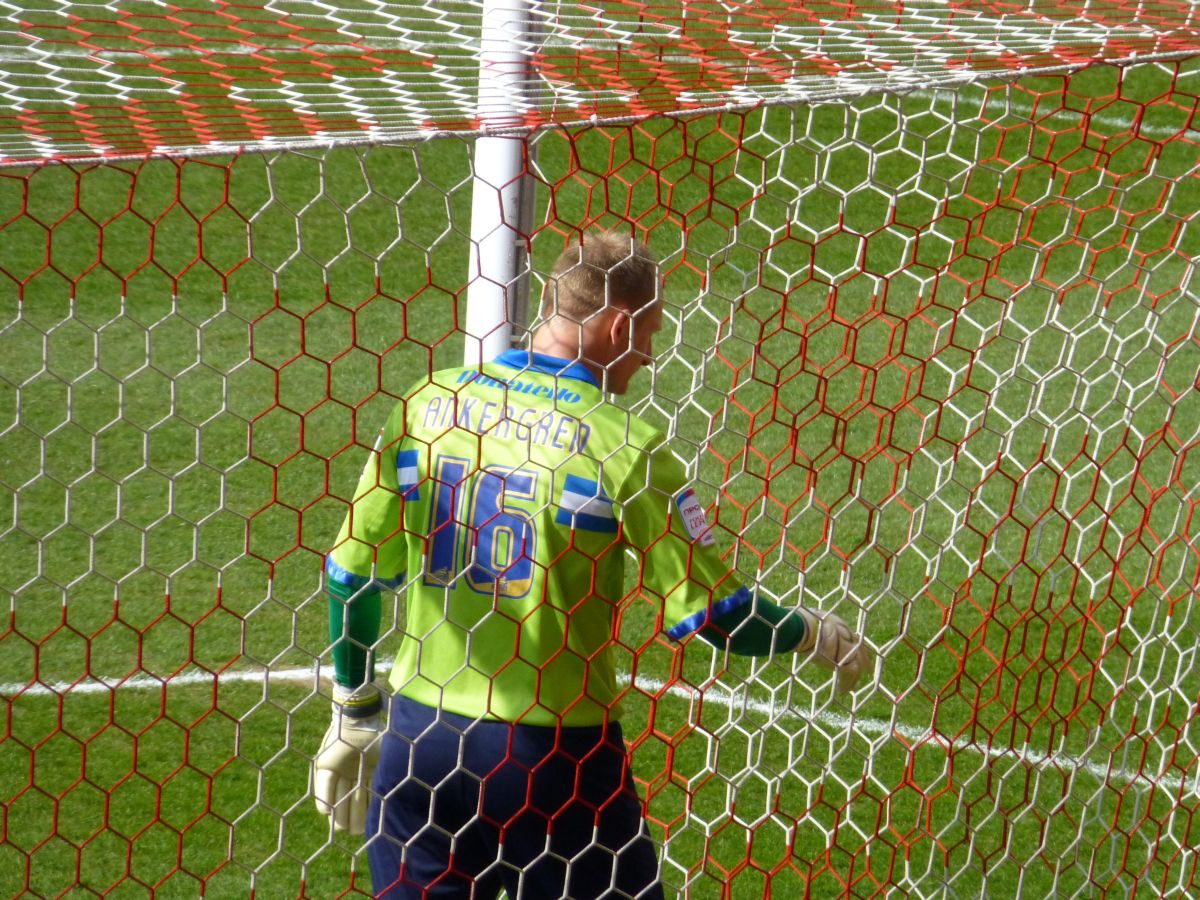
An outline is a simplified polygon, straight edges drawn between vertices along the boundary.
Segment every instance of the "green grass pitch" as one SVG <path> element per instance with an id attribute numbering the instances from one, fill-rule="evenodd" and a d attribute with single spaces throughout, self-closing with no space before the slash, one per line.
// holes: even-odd
<path id="1" fill-rule="evenodd" d="M 863 621 L 881 660 L 879 685 L 850 704 L 831 703 L 828 678 L 787 662 L 720 661 L 699 644 L 679 659 L 649 637 L 654 613 L 639 601 L 624 619 L 622 662 L 637 683 L 626 724 L 671 888 L 720 897 L 732 869 L 734 897 L 832 895 L 995 896 L 1188 890 L 1197 803 L 1196 497 L 1199 474 L 1195 297 L 1180 289 L 1200 248 L 1195 216 L 1195 141 L 1169 141 L 1198 92 L 1200 68 L 1119 77 L 1119 69 L 960 91 L 539 137 L 539 271 L 546 271 L 568 227 L 636 218 L 665 262 L 672 317 L 655 377 L 640 375 L 631 404 L 676 429 L 716 515 L 739 570 L 787 602 L 822 603 Z M 469 204 L 469 143 L 451 139 L 412 146 L 0 173 L 0 586 L 12 599 L 0 650 L 7 728 L 0 741 L 0 895 L 158 897 L 332 895 L 368 883 L 358 841 L 330 836 L 307 795 L 309 759 L 328 721 L 327 700 L 301 679 L 254 680 L 253 672 L 311 670 L 326 648 L 319 572 L 368 446 L 395 396 L 426 371 L 461 361 Z M 659 687 L 676 680 L 708 689 L 701 706 Z M 132 682 L 98 691 L 86 676 Z"/>

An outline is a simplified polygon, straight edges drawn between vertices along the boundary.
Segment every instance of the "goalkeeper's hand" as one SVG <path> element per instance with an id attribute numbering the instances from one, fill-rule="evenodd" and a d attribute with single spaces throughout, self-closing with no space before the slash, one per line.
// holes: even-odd
<path id="1" fill-rule="evenodd" d="M 313 782 L 316 807 L 320 813 L 330 817 L 336 830 L 357 834 L 364 833 L 369 798 L 371 778 L 379 758 L 381 739 L 386 727 L 383 711 L 383 698 L 376 686 L 368 684 L 354 690 L 335 684 L 332 720 L 313 763 Z"/>
<path id="2" fill-rule="evenodd" d="M 863 673 L 873 669 L 873 654 L 861 636 L 855 634 L 838 615 L 827 611 L 799 608 L 797 611 L 804 621 L 806 628 L 805 638 L 797 648 L 797 652 L 813 652 L 817 660 L 835 670 L 837 677 L 837 689 L 839 693 L 853 690 Z"/>

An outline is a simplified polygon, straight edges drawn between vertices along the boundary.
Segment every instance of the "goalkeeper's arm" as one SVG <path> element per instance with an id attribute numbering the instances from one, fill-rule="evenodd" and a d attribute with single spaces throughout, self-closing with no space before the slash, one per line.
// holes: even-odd
<path id="1" fill-rule="evenodd" d="M 370 649 L 378 638 L 381 604 L 380 592 L 370 585 L 355 592 L 352 587 L 329 580 L 328 584 L 330 633 L 334 663 L 334 674 L 332 718 L 313 764 L 313 789 L 317 810 L 330 818 L 335 828 L 359 835 L 365 830 L 371 776 L 379 757 L 380 739 L 385 726 L 382 695 L 373 683 L 373 668 Z"/>
<path id="2" fill-rule="evenodd" d="M 394 412 L 366 464 L 355 497 L 326 566 L 330 636 L 334 673 L 332 719 L 313 764 L 313 788 L 317 810 L 330 817 L 335 828 L 361 834 L 365 826 L 371 776 L 379 755 L 379 746 L 384 726 L 384 698 L 374 685 L 373 648 L 379 636 L 381 620 L 380 586 L 399 585 L 407 551 L 404 532 L 395 525 L 402 521 L 402 495 L 397 480 L 397 438 L 403 407 Z"/>
<path id="3" fill-rule="evenodd" d="M 327 583 L 330 643 L 332 651 L 335 684 L 354 690 L 374 681 L 373 654 L 371 650 L 379 637 L 382 604 L 380 590 L 373 584 L 357 587 L 328 578 Z"/>
<path id="4" fill-rule="evenodd" d="M 790 652 L 813 653 L 818 661 L 837 671 L 837 684 L 840 691 L 852 690 L 860 678 L 872 665 L 872 654 L 861 637 L 854 634 L 841 618 L 835 614 L 801 607 L 787 610 L 760 596 L 756 596 L 754 601 L 713 617 L 699 630 L 699 635 L 707 642 L 738 655 L 759 656 Z"/>
<path id="5" fill-rule="evenodd" d="M 640 555 L 642 588 L 664 599 L 664 621 L 676 623 L 666 634 L 677 639 L 698 628 L 702 639 L 736 654 L 758 656 L 795 651 L 809 654 L 837 670 L 839 690 L 850 690 L 871 664 L 871 652 L 837 615 L 801 608 L 787 610 L 736 585 L 737 579 L 720 556 L 702 507 L 687 483 L 683 468 L 671 453 L 665 437 L 658 434 L 656 446 L 646 448 L 645 469 L 633 467 L 616 494 L 622 505 L 622 529 L 626 543 Z"/>

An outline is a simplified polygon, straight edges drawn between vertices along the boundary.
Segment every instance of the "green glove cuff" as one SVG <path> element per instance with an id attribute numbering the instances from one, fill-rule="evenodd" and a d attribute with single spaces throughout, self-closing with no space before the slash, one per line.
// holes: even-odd
<path id="1" fill-rule="evenodd" d="M 804 620 L 797 610 L 785 609 L 757 594 L 753 601 L 712 619 L 699 632 L 700 637 L 720 649 L 727 649 L 736 655 L 749 656 L 763 656 L 794 651 L 804 641 L 808 631 Z"/>
<path id="2" fill-rule="evenodd" d="M 352 689 L 371 683 L 374 679 L 373 653 L 372 649 L 379 637 L 381 609 L 381 593 L 375 588 L 356 589 L 330 580 L 327 584 L 329 616 L 329 634 L 332 651 L 335 684 Z"/>

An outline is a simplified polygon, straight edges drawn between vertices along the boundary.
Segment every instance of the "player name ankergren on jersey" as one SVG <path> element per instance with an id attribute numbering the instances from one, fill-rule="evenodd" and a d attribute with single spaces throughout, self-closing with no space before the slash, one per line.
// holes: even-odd
<path id="1" fill-rule="evenodd" d="M 481 435 L 486 434 L 501 440 L 515 439 L 574 453 L 585 449 L 591 433 L 591 427 L 575 417 L 557 411 L 504 402 L 486 401 L 477 397 L 464 397 L 448 392 L 435 394 L 424 401 L 417 414 L 424 429 L 442 429 L 457 428 Z M 578 402 L 579 394 L 561 389 L 555 394 L 550 388 L 542 386 L 542 390 L 550 392 L 557 401 Z M 510 392 L 529 393 L 542 398 L 542 394 L 511 387 L 517 382 L 509 384 Z M 486 386 L 505 386 L 503 382 L 488 377 Z M 472 372 L 464 372 L 459 381 L 470 380 L 483 381 L 469 378 Z"/>

